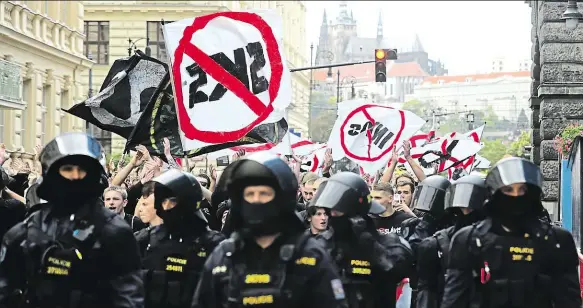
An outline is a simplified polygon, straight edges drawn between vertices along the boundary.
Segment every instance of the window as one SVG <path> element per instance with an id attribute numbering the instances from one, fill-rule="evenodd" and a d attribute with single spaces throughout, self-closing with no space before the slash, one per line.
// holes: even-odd
<path id="1" fill-rule="evenodd" d="M 147 24 L 147 37 L 149 40 L 148 45 L 151 49 L 151 53 L 152 57 L 159 59 L 160 61 L 167 62 L 168 61 L 164 40 L 162 28 L 162 23 L 159 21 L 148 21 Z M 173 21 L 165 21 L 165 23 L 169 23 Z"/>
<path id="2" fill-rule="evenodd" d="M 23 80 L 22 93 L 22 97 L 24 102 L 26 102 L 27 109 L 21 111 L 20 122 L 20 127 L 16 131 L 20 142 L 15 140 L 16 144 L 24 144 L 24 135 L 26 124 L 28 109 L 31 106 L 36 106 L 30 100 L 30 94 L 32 90 L 32 80 L 28 79 Z"/>
<path id="3" fill-rule="evenodd" d="M 86 38 L 84 44 L 84 53 L 89 59 L 89 55 L 97 64 L 108 64 L 109 44 L 109 21 L 85 21 L 85 32 Z"/>
<path id="4" fill-rule="evenodd" d="M 42 89 L 41 111 L 40 124 L 41 131 L 39 133 L 40 139 L 43 145 L 44 144 L 48 141 L 46 140 L 45 139 L 46 122 L 47 114 L 47 102 L 48 102 L 50 98 L 49 97 L 51 90 L 51 86 L 49 85 L 44 85 Z"/>

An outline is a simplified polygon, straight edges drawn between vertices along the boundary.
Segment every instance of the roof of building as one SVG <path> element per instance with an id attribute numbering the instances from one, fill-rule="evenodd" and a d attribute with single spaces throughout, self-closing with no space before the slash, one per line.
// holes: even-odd
<path id="1" fill-rule="evenodd" d="M 504 77 L 530 77 L 531 73 L 530 71 L 517 71 L 513 72 L 496 72 L 484 74 L 463 75 L 449 76 L 434 76 L 424 79 L 423 84 L 439 84 L 441 80 L 443 83 L 461 83 L 469 81 L 476 81 L 483 80 L 496 79 Z"/>
<path id="2" fill-rule="evenodd" d="M 336 79 L 336 71 L 339 70 L 341 77 L 346 76 L 352 76 L 357 79 L 358 82 L 371 82 L 375 80 L 374 63 L 362 64 L 335 68 L 332 69 L 333 73 L 333 78 Z M 428 75 L 416 62 L 396 63 L 388 64 L 387 71 L 387 77 L 427 77 Z M 324 81 L 327 77 L 328 69 L 319 69 L 314 71 L 313 78 L 317 81 Z"/>
<path id="3" fill-rule="evenodd" d="M 373 57 L 373 50 L 377 48 L 391 48 L 390 45 L 389 39 L 385 38 L 379 43 L 377 38 L 373 38 L 357 37 L 354 36 L 349 39 L 344 52 L 350 54 L 360 54 L 364 51 L 367 51 Z"/>

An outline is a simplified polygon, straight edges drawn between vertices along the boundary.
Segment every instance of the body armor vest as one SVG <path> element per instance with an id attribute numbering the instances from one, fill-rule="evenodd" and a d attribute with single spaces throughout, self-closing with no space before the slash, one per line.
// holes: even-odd
<path id="1" fill-rule="evenodd" d="M 437 277 L 438 281 L 438 286 L 439 294 L 443 296 L 443 291 L 445 286 L 445 282 L 447 274 L 448 261 L 449 249 L 451 240 L 449 231 L 450 232 L 453 227 L 438 231 L 434 236 L 435 240 L 436 238 L 438 253 L 438 257 L 440 261 L 441 268 L 439 277 Z"/>
<path id="2" fill-rule="evenodd" d="M 152 247 L 148 245 L 143 262 L 145 270 L 144 278 L 146 294 L 146 308 L 154 308 L 160 307 L 175 308 L 190 307 L 195 289 L 208 254 L 204 245 L 199 237 L 194 240 L 173 239 L 171 235 L 165 240 L 159 242 L 156 246 Z"/>
<path id="3" fill-rule="evenodd" d="M 227 267 L 231 269 L 228 278 L 228 282 L 226 287 L 227 297 L 223 307 L 236 308 L 259 305 L 262 308 L 289 308 L 296 307 L 300 304 L 294 299 L 289 281 L 290 275 L 290 268 L 294 266 L 305 244 L 310 237 L 307 235 L 303 234 L 292 243 L 282 245 L 280 249 L 280 258 L 275 267 L 265 270 L 260 270 L 248 268 L 244 262 L 237 262 L 231 258 L 235 249 L 235 242 L 228 243 L 231 251 L 227 251 Z M 294 278 L 303 278 L 299 277 L 294 276 Z"/>
<path id="4" fill-rule="evenodd" d="M 477 237 L 472 237 L 471 250 L 477 251 L 478 267 L 475 273 L 478 277 L 482 286 L 480 296 L 475 299 L 472 307 L 503 307 L 507 308 L 532 307 L 550 307 L 549 297 L 550 277 L 543 273 L 543 266 L 548 259 L 549 254 L 552 248 L 550 244 L 549 235 L 538 234 L 534 235 L 526 234 L 522 237 L 514 236 L 500 236 L 490 232 Z"/>
<path id="5" fill-rule="evenodd" d="M 101 299 L 97 296 L 101 286 L 107 278 L 102 275 L 108 270 L 99 268 L 96 250 L 102 246 L 98 240 L 104 225 L 113 218 L 113 214 L 91 225 L 82 223 L 76 230 L 65 230 L 64 234 L 53 238 L 42 231 L 42 212 L 38 212 L 25 220 L 27 231 L 26 241 L 21 244 L 25 257 L 27 281 L 27 289 L 23 290 L 24 307 L 79 308 L 103 307 L 108 299 Z"/>
<path id="6" fill-rule="evenodd" d="M 337 242 L 335 251 L 333 253 L 333 257 L 338 267 L 349 307 L 354 308 L 371 308 L 375 307 L 375 303 L 374 299 L 377 297 L 374 292 L 373 284 L 374 274 L 372 264 L 372 258 L 364 253 L 360 250 L 355 248 L 355 246 L 345 242 Z"/>

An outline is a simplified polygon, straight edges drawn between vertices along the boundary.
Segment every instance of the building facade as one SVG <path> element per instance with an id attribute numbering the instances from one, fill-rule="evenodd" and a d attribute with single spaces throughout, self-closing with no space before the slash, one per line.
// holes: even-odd
<path id="1" fill-rule="evenodd" d="M 421 84 L 429 75 L 415 62 L 399 63 L 395 61 L 388 61 L 387 66 L 386 83 L 375 83 L 375 76 L 374 63 L 366 64 L 361 64 L 336 68 L 332 69 L 332 78 L 329 77 L 330 71 L 326 69 L 315 70 L 313 76 L 314 82 L 317 86 L 326 85 L 328 90 L 332 91 L 332 95 L 340 94 L 340 101 L 352 98 L 352 88 L 354 88 L 355 97 L 365 98 L 377 98 L 376 102 L 385 102 L 389 103 L 396 102 L 404 102 L 406 95 L 413 93 L 415 86 Z"/>
<path id="2" fill-rule="evenodd" d="M 289 68 L 306 66 L 307 62 L 305 52 L 307 48 L 305 40 L 306 9 L 302 1 L 144 1 L 85 1 L 85 30 L 87 37 L 84 50 L 86 55 L 92 57 L 97 64 L 93 67 L 91 79 L 87 73 L 84 77 L 85 85 L 92 81 L 91 89 L 99 89 L 110 67 L 116 59 L 127 57 L 134 46 L 139 49 L 144 50 L 147 44 L 151 49 L 152 56 L 167 62 L 163 35 L 161 30 L 162 18 L 165 23 L 204 15 L 220 11 L 256 9 L 275 9 L 283 19 L 284 37 L 284 42 L 283 46 Z M 292 73 L 292 102 L 288 111 L 288 124 L 296 132 L 307 132 L 307 105 L 309 89 L 309 76 L 304 72 Z M 118 136 L 114 135 L 112 145 L 113 151 L 121 151 L 125 144 L 125 140 Z"/>
<path id="3" fill-rule="evenodd" d="M 523 59 L 519 61 L 510 61 L 509 59 L 502 57 L 497 57 L 492 59 L 491 64 L 489 68 L 489 73 L 496 72 L 500 72 L 523 71 L 531 71 L 532 61 L 529 59 Z"/>
<path id="4" fill-rule="evenodd" d="M 420 84 L 416 86 L 413 93 L 407 95 L 405 101 L 417 100 L 430 106 L 435 109 L 440 108 L 446 112 L 487 111 L 491 105 L 498 119 L 505 119 L 511 122 L 517 122 L 521 111 L 526 113 L 527 117 L 530 118 L 529 98 L 530 84 L 530 72 L 526 71 L 518 72 L 502 72 L 485 74 L 448 76 L 436 76 L 428 77 Z"/>
<path id="5" fill-rule="evenodd" d="M 85 127 L 84 121 L 62 112 L 61 108 L 67 109 L 84 98 L 85 90 L 81 82 L 83 72 L 88 70 L 92 64 L 83 54 L 83 3 L 79 1 L 0 1 L 0 136 L 7 149 L 31 154 L 36 145 L 43 145 L 62 132 L 84 131 Z"/>
<path id="6" fill-rule="evenodd" d="M 357 34 L 357 22 L 354 18 L 352 11 L 348 6 L 347 1 L 340 1 L 339 8 L 339 15 L 334 19 L 329 19 L 324 9 L 322 22 L 320 29 L 319 39 L 314 56 L 316 65 L 322 64 L 352 62 L 374 60 L 374 49 L 379 48 L 396 48 L 389 39 L 384 36 L 382 12 L 379 12 L 376 33 L 376 37 L 359 37 Z M 395 62 L 400 63 L 416 62 L 429 75 L 444 75 L 448 73 L 442 62 L 429 59 L 428 53 L 424 49 L 418 36 L 415 36 L 413 43 L 407 51 L 400 50 L 398 58 Z"/>
<path id="7" fill-rule="evenodd" d="M 567 8 L 567 1 L 560 2 L 552 1 L 526 1 L 531 9 L 531 18 L 532 28 L 531 35 L 532 77 L 530 91 L 530 106 L 532 110 L 532 161 L 540 166 L 543 177 L 543 203 L 556 220 L 560 219 L 558 203 L 560 186 L 559 179 L 561 164 L 561 159 L 566 159 L 556 151 L 554 139 L 565 127 L 575 124 L 580 124 L 583 120 L 583 64 L 583 55 L 580 51 L 583 44 L 583 28 L 580 23 L 577 28 L 572 30 L 568 29 L 562 15 Z M 580 233 L 579 226 L 575 229 L 576 222 L 580 220 L 573 214 L 573 230 L 578 246 L 580 242 Z M 573 209 L 579 211 L 580 205 L 573 200 Z M 573 199 L 576 195 L 576 183 L 573 181 Z M 579 13 L 583 12 L 583 8 L 579 2 Z"/>

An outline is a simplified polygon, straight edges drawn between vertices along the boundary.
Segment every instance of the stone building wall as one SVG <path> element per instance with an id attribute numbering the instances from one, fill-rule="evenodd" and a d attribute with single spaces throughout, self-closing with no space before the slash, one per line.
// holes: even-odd
<path id="1" fill-rule="evenodd" d="M 531 34 L 532 44 L 532 80 L 530 106 L 532 110 L 532 133 L 531 142 L 534 147 L 532 158 L 534 162 L 540 165 L 544 180 L 543 191 L 543 200 L 549 211 L 555 212 L 559 191 L 559 154 L 555 149 L 553 139 L 567 125 L 583 122 L 583 24 L 573 30 L 566 29 L 565 21 L 560 19 L 567 6 L 567 1 L 562 2 L 540 1 L 528 1 L 532 11 L 532 30 Z M 583 12 L 581 3 L 579 10 Z"/>

